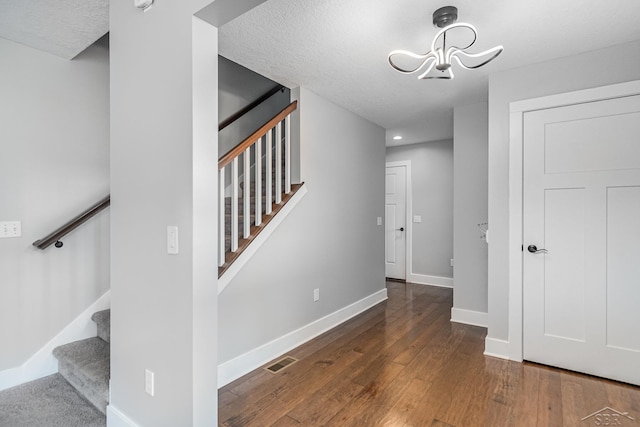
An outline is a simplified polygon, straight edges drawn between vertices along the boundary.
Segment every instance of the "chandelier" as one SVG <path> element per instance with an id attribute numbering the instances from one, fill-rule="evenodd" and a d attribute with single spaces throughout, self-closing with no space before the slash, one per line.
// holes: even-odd
<path id="1" fill-rule="evenodd" d="M 440 29 L 432 41 L 430 51 L 424 54 L 418 54 L 405 50 L 395 50 L 389 53 L 388 58 L 389 64 L 397 71 L 406 74 L 411 74 L 423 71 L 417 79 L 452 79 L 454 75 L 451 68 L 453 58 L 463 69 L 476 69 L 488 63 L 497 57 L 503 50 L 503 46 L 498 46 L 479 53 L 467 53 L 466 50 L 474 44 L 477 38 L 477 30 L 473 25 L 466 23 L 457 23 L 457 7 L 447 6 L 437 9 L 433 14 L 433 24 Z M 447 47 L 447 33 L 450 33 L 450 38 L 456 36 L 454 44 L 461 40 L 462 33 L 466 33 L 467 40 L 459 46 L 452 44 Z M 398 61 L 402 62 L 402 57 L 407 61 L 418 60 L 417 65 L 406 67 L 398 65 Z"/>

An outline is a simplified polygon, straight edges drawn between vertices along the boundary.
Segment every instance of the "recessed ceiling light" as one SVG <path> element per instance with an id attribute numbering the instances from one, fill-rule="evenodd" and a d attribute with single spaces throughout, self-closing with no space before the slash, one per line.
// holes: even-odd
<path id="1" fill-rule="evenodd" d="M 401 140 L 402 138 L 402 136 L 398 135 L 397 135 L 392 138 L 395 140 Z"/>

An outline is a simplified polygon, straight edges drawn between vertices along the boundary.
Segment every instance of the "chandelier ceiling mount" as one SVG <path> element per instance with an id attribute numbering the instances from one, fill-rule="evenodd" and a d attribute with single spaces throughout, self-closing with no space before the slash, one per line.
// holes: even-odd
<path id="1" fill-rule="evenodd" d="M 456 22 L 458 15 L 458 11 L 456 7 L 452 6 L 446 6 L 438 9 L 433 13 L 433 25 L 439 28 L 443 28 L 447 26 Z"/>
<path id="2" fill-rule="evenodd" d="M 464 69 L 476 69 L 495 59 L 503 50 L 501 45 L 476 54 L 466 52 L 466 50 L 474 44 L 477 38 L 477 30 L 473 25 L 466 23 L 457 23 L 458 11 L 455 6 L 446 6 L 438 9 L 433 13 L 433 24 L 440 29 L 432 41 L 430 51 L 424 54 L 418 54 L 405 50 L 395 50 L 389 53 L 388 62 L 396 71 L 406 74 L 411 74 L 423 71 L 417 78 L 422 79 L 452 79 L 454 75 L 451 69 L 453 58 Z M 447 32 L 454 32 L 459 36 L 463 31 L 467 32 L 470 42 L 464 42 L 459 46 L 455 44 L 447 45 Z M 404 62 L 414 63 L 406 67 Z"/>

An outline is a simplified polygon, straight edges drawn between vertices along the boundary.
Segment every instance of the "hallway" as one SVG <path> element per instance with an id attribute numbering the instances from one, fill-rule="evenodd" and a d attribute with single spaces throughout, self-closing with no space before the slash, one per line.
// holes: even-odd
<path id="1" fill-rule="evenodd" d="M 600 416 L 609 415 L 621 425 L 636 425 L 640 416 L 640 388 L 584 375 L 529 363 L 522 364 L 483 356 L 485 329 L 449 322 L 452 299 L 452 289 L 393 282 L 386 282 L 390 299 L 287 354 L 299 360 L 275 375 L 260 368 L 219 390 L 219 424 L 226 426 L 306 426 L 319 425 L 342 426 L 576 426 L 597 425 L 595 411 Z M 606 407 L 628 413 L 628 417 L 609 410 L 599 411 Z"/>

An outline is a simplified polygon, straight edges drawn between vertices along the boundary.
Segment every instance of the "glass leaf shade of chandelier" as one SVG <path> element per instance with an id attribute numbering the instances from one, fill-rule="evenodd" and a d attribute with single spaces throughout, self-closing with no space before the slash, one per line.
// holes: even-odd
<path id="1" fill-rule="evenodd" d="M 476 69 L 488 63 L 497 57 L 503 50 L 503 46 L 497 46 L 479 53 L 469 53 L 465 51 L 474 44 L 477 38 L 477 30 L 473 25 L 466 23 L 456 23 L 457 17 L 457 7 L 447 6 L 436 10 L 433 14 L 433 22 L 435 26 L 441 28 L 432 41 L 430 51 L 424 54 L 418 54 L 405 50 L 395 50 L 389 53 L 388 58 L 389 64 L 397 71 L 406 74 L 420 73 L 417 79 L 452 79 L 454 75 L 452 69 L 452 59 L 456 61 L 458 65 L 465 69 Z M 446 41 L 449 34 L 449 43 Z"/>

